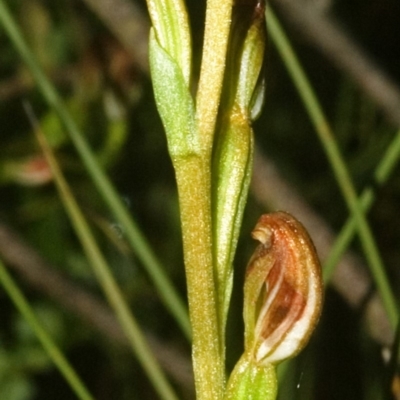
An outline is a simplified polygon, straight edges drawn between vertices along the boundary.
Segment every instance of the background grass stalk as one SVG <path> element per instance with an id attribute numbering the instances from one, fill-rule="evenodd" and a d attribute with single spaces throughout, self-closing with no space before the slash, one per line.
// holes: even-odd
<path id="1" fill-rule="evenodd" d="M 193 336 L 192 353 L 197 400 L 217 400 L 222 399 L 225 380 L 224 349 L 221 349 L 219 337 L 217 301 L 213 264 L 210 193 L 210 168 L 209 163 L 196 154 L 174 162 L 178 187 L 186 274 L 188 291 L 189 307 Z"/>
<path id="2" fill-rule="evenodd" d="M 348 207 L 356 222 L 361 243 L 367 260 L 390 321 L 393 327 L 395 327 L 398 319 L 398 312 L 395 298 L 386 275 L 384 266 L 370 228 L 365 218 L 362 207 L 359 202 L 348 171 L 341 155 L 332 131 L 306 75 L 299 62 L 284 32 L 270 7 L 266 7 L 267 27 L 274 42 L 296 87 L 323 146 L 337 181 Z"/>
<path id="3" fill-rule="evenodd" d="M 350 242 L 353 238 L 357 228 L 354 216 L 350 216 L 338 236 L 324 264 L 323 274 L 326 282 L 329 280 L 333 273 L 336 265 L 339 261 L 341 256 L 347 248 Z M 400 131 L 398 131 L 379 163 L 374 174 L 375 180 L 378 185 L 382 185 L 386 182 L 398 163 L 398 160 L 400 156 Z M 368 211 L 371 207 L 376 197 L 375 191 L 371 185 L 363 190 L 359 200 L 360 204 L 364 212 Z"/>
<path id="4" fill-rule="evenodd" d="M 151 351 L 138 324 L 130 310 L 128 305 L 109 267 L 94 238 L 90 228 L 71 191 L 64 177 L 52 151 L 43 133 L 38 129 L 36 129 L 36 135 L 52 171 L 61 198 L 65 208 L 86 255 L 103 290 L 109 303 L 114 310 L 124 332 L 131 345 L 134 354 L 138 359 L 160 397 L 165 400 L 176 400 L 178 399 Z M 26 111 L 30 112 L 29 107 Z"/>
<path id="5" fill-rule="evenodd" d="M 35 315 L 34 311 L 14 281 L 4 265 L 0 259 L 0 282 L 6 292 L 17 308 L 32 328 L 43 347 L 66 380 L 77 397 L 82 400 L 94 400 L 94 397 L 90 393 L 73 368 L 51 337 L 43 327 L 42 324 Z"/>
<path id="6" fill-rule="evenodd" d="M 103 198 L 110 208 L 116 219 L 123 229 L 129 242 L 154 283 L 165 305 L 174 317 L 189 340 L 191 335 L 189 319 L 185 305 L 162 267 L 144 236 L 140 231 L 139 227 L 135 224 L 120 197 L 101 168 L 96 158 L 78 127 L 70 115 L 66 107 L 50 81 L 46 76 L 23 38 L 15 21 L 3 0 L 0 0 L 0 21 L 18 52 L 30 70 L 42 94 L 48 103 L 57 113 L 77 151 L 85 167 Z"/>

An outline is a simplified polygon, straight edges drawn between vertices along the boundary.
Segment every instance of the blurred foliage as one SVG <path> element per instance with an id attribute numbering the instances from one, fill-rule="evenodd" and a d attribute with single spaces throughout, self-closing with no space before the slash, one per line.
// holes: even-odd
<path id="1" fill-rule="evenodd" d="M 176 188 L 161 123 L 156 111 L 149 79 L 107 28 L 78 0 L 8 0 L 9 4 L 33 50 L 65 101 L 136 220 L 150 241 L 168 273 L 184 295 L 185 289 Z M 33 135 L 33 129 L 23 108 L 23 101 L 31 104 L 43 130 L 57 152 L 57 156 L 80 204 L 95 229 L 98 240 L 142 325 L 167 342 L 172 342 L 189 353 L 188 346 L 171 317 L 166 313 L 145 273 L 125 244 L 124 233 L 106 209 L 52 110 L 48 108 L 19 57 L 2 30 L 0 30 L 0 218 L 18 229 L 45 258 L 96 295 L 99 289 L 67 219 Z M 362 321 L 362 311 L 354 312 L 332 289 L 328 289 L 322 321 L 310 345 L 285 371 L 280 399 L 350 399 L 379 399 L 384 381 L 386 368 L 382 359 L 380 345 L 371 339 Z M 264 111 L 254 127 L 256 139 L 265 153 L 273 159 L 286 177 L 331 226 L 339 230 L 348 213 L 328 163 L 297 94 L 274 47 L 268 46 L 266 71 L 267 91 Z M 299 39 L 293 38 L 294 45 L 335 130 L 336 136 L 358 189 L 372 182 L 371 173 L 396 132 L 374 106 L 350 80 Z M 153 399 L 155 395 L 136 362 L 129 354 L 99 335 L 38 293 L 21 283 L 33 306 L 58 343 L 62 346 L 97 399 Z M 26 325 L 0 290 L 0 398 L 9 400 L 70 399 L 71 394 Z M 398 0 L 348 2 L 336 0 L 331 8 L 384 69 L 390 72 L 395 81 L 400 82 L 400 49 L 396 45 L 400 32 L 400 16 Z M 389 183 L 381 189 L 370 217 L 393 287 L 399 287 L 400 232 L 399 228 L 400 174 L 395 172 Z M 242 340 L 241 304 L 242 296 L 241 282 L 246 261 L 254 246 L 249 236 L 250 230 L 260 213 L 267 211 L 250 198 L 235 264 L 237 269 L 231 315 L 228 327 L 228 344 L 237 349 L 227 356 L 232 366 L 241 352 Z M 200 43 L 204 10 L 197 0 L 188 2 L 193 22 L 195 45 Z"/>

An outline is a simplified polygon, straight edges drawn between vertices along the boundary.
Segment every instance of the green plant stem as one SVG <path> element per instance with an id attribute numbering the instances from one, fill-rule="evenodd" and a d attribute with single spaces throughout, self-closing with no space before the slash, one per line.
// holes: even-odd
<path id="1" fill-rule="evenodd" d="M 97 188 L 110 208 L 114 216 L 123 229 L 130 244 L 154 283 L 165 305 L 177 321 L 187 338 L 191 337 L 190 323 L 185 305 L 177 292 L 138 226 L 134 222 L 118 194 L 110 182 L 76 124 L 70 115 L 62 100 L 45 74 L 23 38 L 11 14 L 5 4 L 4 0 L 0 0 L 0 21 L 3 25 L 5 30 L 22 58 L 29 68 L 43 95 L 49 104 L 57 113 L 79 154 L 89 174 L 93 180 Z"/>
<path id="2" fill-rule="evenodd" d="M 24 317 L 32 328 L 43 347 L 66 380 L 78 398 L 82 400 L 94 400 L 94 398 L 89 392 L 73 368 L 37 318 L 33 310 L 24 296 L 16 284 L 4 265 L 0 259 L 0 280 L 1 284 L 19 311 Z"/>
<path id="3" fill-rule="evenodd" d="M 81 211 L 61 171 L 49 145 L 43 133 L 37 128 L 37 137 L 52 171 L 59 193 L 76 233 L 91 264 L 98 280 L 126 335 L 136 356 L 146 372 L 154 387 L 162 399 L 169 400 L 176 400 L 177 397 L 160 368 L 143 335 L 139 326 L 132 314 L 116 281 L 103 255 L 98 247 L 90 228 Z"/>
<path id="4" fill-rule="evenodd" d="M 336 266 L 345 250 L 346 250 L 356 231 L 356 222 L 354 216 L 350 216 L 338 236 L 324 264 L 324 279 L 327 283 L 332 275 Z M 400 157 L 400 130 L 399 130 L 380 161 L 375 171 L 374 177 L 377 184 L 382 185 L 386 182 L 397 164 Z M 370 186 L 363 190 L 359 201 L 363 211 L 366 212 L 371 208 L 376 196 L 374 189 Z"/>
<path id="5" fill-rule="evenodd" d="M 384 266 L 378 251 L 376 244 L 369 226 L 366 220 L 361 206 L 359 202 L 349 174 L 339 150 L 333 134 L 326 118 L 319 104 L 315 94 L 288 40 L 270 7 L 266 8 L 267 27 L 272 39 L 281 55 L 297 89 L 306 109 L 324 148 L 333 170 L 334 174 L 350 211 L 355 220 L 363 249 L 390 321 L 393 327 L 395 326 L 398 316 L 396 301 L 386 275 Z"/>
<path id="6" fill-rule="evenodd" d="M 193 336 L 193 361 L 197 400 L 222 400 L 225 383 L 225 350 L 219 337 L 218 300 L 216 289 L 217 278 L 213 263 L 211 201 L 211 158 L 215 128 L 223 81 L 232 11 L 232 0 L 207 0 L 207 7 L 203 51 L 199 84 L 196 101 L 196 120 L 198 131 L 200 153 L 174 160 L 179 194 L 181 219 L 190 313 Z"/>
<path id="7" fill-rule="evenodd" d="M 210 194 L 210 174 L 209 163 L 197 155 L 190 155 L 174 162 L 179 193 L 181 220 L 190 315 L 193 335 L 192 353 L 196 388 L 197 400 L 218 400 L 222 399 L 225 381 L 224 352 L 220 345 L 219 338 L 217 302 L 213 264 Z"/>
<path id="8" fill-rule="evenodd" d="M 211 156 L 214 132 L 220 99 L 226 62 L 226 57 L 231 19 L 233 0 L 208 0 L 207 3 L 205 28 L 204 41 L 199 84 L 196 101 L 196 116 L 202 149 Z"/>

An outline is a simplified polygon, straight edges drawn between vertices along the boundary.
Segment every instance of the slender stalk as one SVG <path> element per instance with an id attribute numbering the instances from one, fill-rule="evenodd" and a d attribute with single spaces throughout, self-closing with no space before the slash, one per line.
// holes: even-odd
<path id="1" fill-rule="evenodd" d="M 205 28 L 204 41 L 199 84 L 196 101 L 196 116 L 202 148 L 209 154 L 211 154 L 214 132 L 221 92 L 226 61 L 226 57 L 231 19 L 233 0 L 208 0 L 207 3 Z"/>
<path id="2" fill-rule="evenodd" d="M 48 103 L 57 113 L 78 152 L 85 167 L 99 191 L 110 208 L 116 219 L 123 228 L 127 238 L 155 285 L 165 305 L 174 317 L 187 337 L 190 338 L 190 325 L 186 307 L 177 292 L 138 226 L 134 222 L 120 197 L 103 171 L 81 132 L 72 118 L 60 97 L 36 60 L 21 34 L 15 21 L 5 4 L 4 0 L 0 0 L 0 21 L 20 55 L 31 71 L 36 82 L 41 92 Z"/>
<path id="3" fill-rule="evenodd" d="M 219 338 L 217 299 L 213 266 L 210 197 L 210 175 L 209 164 L 199 156 L 195 155 L 175 162 L 176 174 L 179 194 L 182 231 L 190 313 L 193 336 L 192 353 L 196 388 L 197 400 L 218 400 L 222 398 L 225 381 L 224 358 L 224 349 L 221 349 Z"/>
<path id="4" fill-rule="evenodd" d="M 225 383 L 225 350 L 219 337 L 218 300 L 216 289 L 217 276 L 213 263 L 211 197 L 211 157 L 214 134 L 223 81 L 228 43 L 232 9 L 232 0 L 207 0 L 204 42 L 200 76 L 196 102 L 196 119 L 199 148 L 197 153 L 173 160 L 176 173 L 179 194 L 181 219 L 190 313 L 193 336 L 193 360 L 197 400 L 222 400 Z"/>
<path id="5" fill-rule="evenodd" d="M 90 228 L 72 193 L 50 148 L 43 133 L 37 127 L 36 131 L 39 142 L 50 166 L 62 201 L 77 235 L 81 243 L 86 255 L 90 262 L 98 280 L 104 292 L 120 323 L 123 330 L 131 345 L 134 354 L 135 354 L 160 397 L 165 400 L 176 400 L 177 397 L 157 362 L 144 337 L 139 326 L 130 310 L 128 305 L 103 255 L 98 247 Z M 29 109 L 26 110 L 30 113 Z"/>
<path id="6" fill-rule="evenodd" d="M 288 40 L 270 7 L 266 7 L 267 26 L 272 39 L 281 55 L 290 74 L 319 137 L 332 167 L 335 176 L 348 207 L 356 222 L 363 249 L 390 321 L 393 327 L 395 326 L 398 316 L 396 301 L 386 275 L 384 266 L 370 228 L 366 220 L 361 206 L 359 202 L 348 171 L 341 155 L 332 131 L 313 90 Z"/>
<path id="7" fill-rule="evenodd" d="M 37 318 L 33 310 L 24 296 L 16 284 L 4 265 L 0 259 L 0 281 L 2 286 L 17 308 L 27 321 L 37 336 L 43 347 L 66 380 L 78 398 L 82 400 L 94 400 L 94 398 L 89 392 L 75 371 L 56 344 L 44 328 L 41 323 Z"/>
<path id="8" fill-rule="evenodd" d="M 330 279 L 341 256 L 347 248 L 350 242 L 353 238 L 356 231 L 356 222 L 354 216 L 351 214 L 338 236 L 325 262 L 324 269 L 324 279 L 326 282 Z M 380 185 L 384 184 L 392 173 L 397 164 L 400 157 L 400 130 L 399 130 L 385 153 L 381 158 L 374 175 L 376 183 Z M 371 208 L 376 196 L 374 189 L 370 186 L 364 189 L 359 200 L 361 206 L 364 212 L 366 212 Z"/>

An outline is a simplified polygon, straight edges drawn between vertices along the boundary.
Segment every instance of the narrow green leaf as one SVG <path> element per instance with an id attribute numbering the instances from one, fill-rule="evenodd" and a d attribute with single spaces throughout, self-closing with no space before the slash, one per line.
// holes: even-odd
<path id="1" fill-rule="evenodd" d="M 41 147 L 51 168 L 58 191 L 64 206 L 85 253 L 101 286 L 110 305 L 114 310 L 124 332 L 131 345 L 133 352 L 138 359 L 154 387 L 162 399 L 169 400 L 177 400 L 176 396 L 148 345 L 145 338 L 126 301 L 123 294 L 114 278 L 107 262 L 100 250 L 96 242 L 89 226 L 68 184 L 64 177 L 50 146 L 47 142 L 45 136 L 37 126 L 36 134 Z"/>
<path id="2" fill-rule="evenodd" d="M 271 364 L 260 366 L 252 358 L 245 355 L 239 361 L 236 365 L 229 379 L 224 400 L 275 400 L 277 396 L 277 381 L 275 367 Z"/>
<path id="3" fill-rule="evenodd" d="M 164 125 L 167 137 L 169 150 L 172 159 L 179 156 L 185 156 L 199 153 L 198 137 L 194 117 L 194 104 L 188 88 L 178 64 L 172 58 L 163 48 L 159 43 L 152 30 L 150 37 L 150 61 L 153 85 L 157 106 Z"/>
<path id="4" fill-rule="evenodd" d="M 190 87 L 191 63 L 191 42 L 189 22 L 185 6 L 183 0 L 147 0 L 148 8 L 153 26 L 154 33 L 160 45 L 169 55 L 175 62 L 180 70 L 187 87 Z"/>
<path id="5" fill-rule="evenodd" d="M 214 255 L 216 262 L 218 281 L 219 315 L 221 336 L 224 336 L 225 328 L 232 288 L 233 276 L 233 261 L 236 250 L 244 209 L 247 199 L 251 176 L 252 168 L 254 140 L 252 130 L 247 119 L 243 115 L 237 106 L 232 112 L 223 126 L 218 133 L 218 140 L 213 157 L 214 161 L 213 172 L 213 227 Z"/>
<path id="6" fill-rule="evenodd" d="M 265 25 L 264 8 L 259 4 L 257 4 L 251 16 L 251 25 L 244 39 L 243 48 L 240 60 L 240 67 L 237 79 L 237 88 L 236 101 L 249 118 L 251 117 L 251 105 L 254 104 L 254 94 L 257 98 L 262 92 L 258 88 L 265 88 L 262 84 L 263 78 L 260 74 L 263 65 L 266 39 Z"/>
<path id="7" fill-rule="evenodd" d="M 220 326 L 221 338 L 225 333 L 225 327 L 232 287 L 233 273 L 233 262 L 244 210 L 247 199 L 252 169 L 254 140 L 251 126 L 252 104 L 253 96 L 259 85 L 265 47 L 265 34 L 264 11 L 257 1 L 243 3 L 239 1 L 234 5 L 230 42 L 228 50 L 226 71 L 221 108 L 220 122 L 217 127 L 213 158 L 213 175 L 212 188 L 214 257 L 216 261 L 218 284 Z"/>
<path id="8" fill-rule="evenodd" d="M 351 215 L 348 219 L 338 235 L 324 263 L 324 280 L 328 282 L 334 271 L 334 270 L 342 255 L 348 247 L 356 232 L 357 227 L 354 215 Z M 382 186 L 389 178 L 398 164 L 398 161 L 400 157 L 400 130 L 399 130 L 383 155 L 380 159 L 375 171 L 374 176 L 377 185 Z M 371 207 L 376 197 L 375 189 L 370 185 L 363 190 L 359 199 L 360 205 L 363 209 L 366 213 Z"/>
<path id="9" fill-rule="evenodd" d="M 154 283 L 165 305 L 174 317 L 184 333 L 190 340 L 191 330 L 186 306 L 178 293 L 142 232 L 131 216 L 119 195 L 104 172 L 84 136 L 71 116 L 67 108 L 51 83 L 44 73 L 22 35 L 14 19 L 3 0 L 0 0 L 0 20 L 7 34 L 18 52 L 30 70 L 43 96 L 51 107 L 55 110 L 78 153 L 88 173 L 118 222 L 125 231 L 129 242 Z"/>
<path id="10" fill-rule="evenodd" d="M 94 399 L 62 352 L 44 328 L 36 316 L 32 308 L 3 264 L 0 259 L 0 281 L 2 286 L 17 308 L 27 321 L 35 333 L 40 342 L 70 386 L 73 391 L 79 399 L 84 400 L 94 400 Z"/>
<path id="11" fill-rule="evenodd" d="M 365 256 L 381 297 L 389 319 L 392 326 L 395 327 L 399 313 L 394 294 L 385 271 L 384 265 L 371 230 L 363 212 L 363 207 L 360 203 L 349 173 L 327 119 L 324 114 L 312 87 L 304 71 L 299 62 L 295 53 L 278 20 L 269 6 L 266 10 L 267 26 L 268 30 L 290 74 L 323 146 L 342 194 L 355 221 Z"/>

